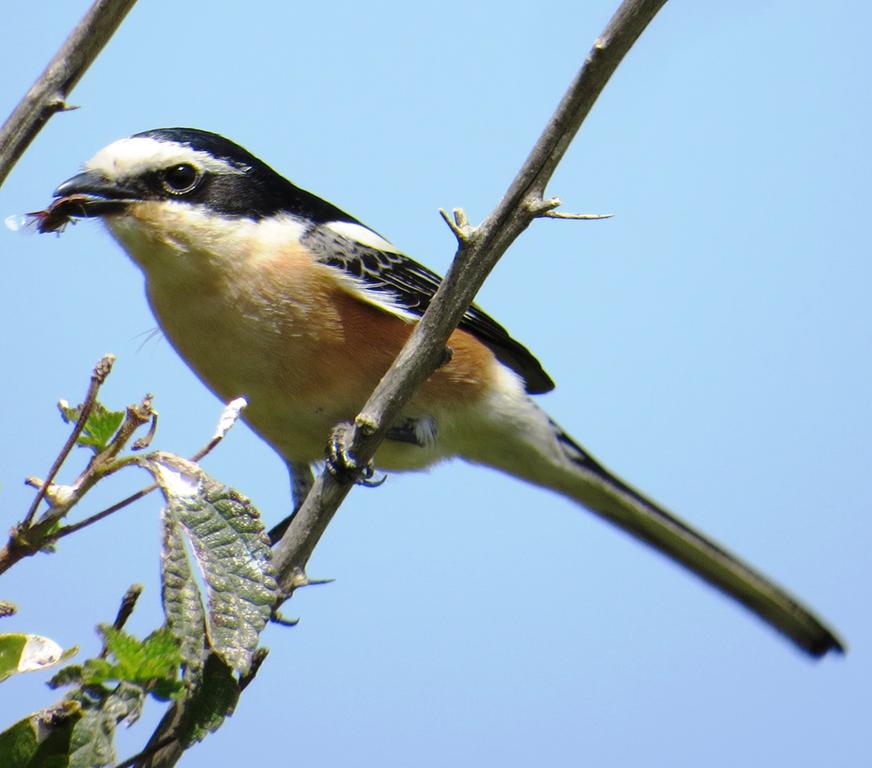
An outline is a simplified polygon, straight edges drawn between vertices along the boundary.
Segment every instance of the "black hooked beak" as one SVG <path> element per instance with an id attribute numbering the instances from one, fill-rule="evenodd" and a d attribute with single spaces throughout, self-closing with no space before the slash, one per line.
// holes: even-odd
<path id="1" fill-rule="evenodd" d="M 69 210 L 69 216 L 95 216 L 122 210 L 127 204 L 141 200 L 141 195 L 134 191 L 91 171 L 87 171 L 78 174 L 60 184 L 54 192 L 54 198 L 61 198 L 55 201 L 53 207 L 65 201 L 79 207 L 79 211 Z"/>
<path id="2" fill-rule="evenodd" d="M 97 217 L 109 214 L 122 212 L 132 203 L 142 200 L 142 195 L 136 191 L 112 181 L 93 171 L 87 171 L 76 175 L 59 185 L 54 192 L 55 199 L 47 210 L 30 214 L 37 219 L 39 232 L 49 232 L 61 230 L 70 220 L 76 218 Z"/>

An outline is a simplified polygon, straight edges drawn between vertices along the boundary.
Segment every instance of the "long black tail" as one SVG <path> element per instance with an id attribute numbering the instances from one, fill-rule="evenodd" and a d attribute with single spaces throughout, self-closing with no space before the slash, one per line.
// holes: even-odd
<path id="1" fill-rule="evenodd" d="M 844 648 L 837 636 L 817 617 L 783 589 L 731 553 L 637 491 L 607 470 L 533 404 L 528 405 L 537 411 L 542 421 L 525 420 L 529 429 L 513 430 L 514 434 L 502 443 L 507 449 L 484 456 L 471 458 L 565 495 L 683 565 L 713 586 L 744 605 L 812 656 L 819 657 L 830 651 L 843 652 Z"/>

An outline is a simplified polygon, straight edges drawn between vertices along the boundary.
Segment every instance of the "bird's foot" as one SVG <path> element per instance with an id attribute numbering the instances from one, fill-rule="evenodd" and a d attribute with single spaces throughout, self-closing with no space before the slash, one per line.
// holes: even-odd
<path id="1" fill-rule="evenodd" d="M 338 479 L 348 481 L 367 487 L 376 487 L 381 485 L 386 481 L 386 476 L 376 477 L 372 460 L 362 464 L 348 449 L 348 439 L 352 424 L 344 422 L 336 426 L 331 434 L 327 445 L 326 456 L 326 467 L 331 474 Z"/>

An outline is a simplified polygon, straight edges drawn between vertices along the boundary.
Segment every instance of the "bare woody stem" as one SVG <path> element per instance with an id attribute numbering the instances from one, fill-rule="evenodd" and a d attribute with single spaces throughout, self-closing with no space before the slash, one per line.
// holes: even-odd
<path id="1" fill-rule="evenodd" d="M 66 98 L 112 36 L 137 0 L 96 0 L 57 53 L 0 129 L 0 186 L 4 182 L 10 171 L 45 124 L 56 113 L 70 108 L 66 103 Z"/>
<path id="2" fill-rule="evenodd" d="M 441 362 L 446 342 L 498 259 L 536 217 L 547 215 L 555 206 L 544 199 L 544 190 L 558 164 L 602 90 L 622 59 L 667 0 L 625 0 L 590 50 L 585 61 L 500 203 L 478 228 L 469 228 L 459 212 L 455 213 L 456 224 L 452 227 L 460 243 L 454 262 L 414 332 L 357 417 L 346 448 L 361 463 L 371 460 L 391 423 L 399 416 L 401 408 Z M 297 512 L 274 552 L 279 583 L 289 589 L 300 579 L 310 555 L 352 484 L 325 472 L 318 477 L 304 504 Z"/>
<path id="3" fill-rule="evenodd" d="M 39 506 L 53 482 L 58 472 L 75 445 L 87 421 L 96 400 L 99 389 L 105 381 L 111 370 L 115 360 L 114 355 L 105 355 L 93 369 L 88 390 L 73 429 L 61 451 L 56 458 L 45 479 L 42 483 L 22 522 L 23 527 L 29 526 Z"/>
<path id="4" fill-rule="evenodd" d="M 57 503 L 51 509 L 54 519 L 43 517 L 33 524 L 35 513 L 51 487 L 54 479 L 85 427 L 96 400 L 99 388 L 110 372 L 115 356 L 107 355 L 99 361 L 92 373 L 89 388 L 72 431 L 43 482 L 32 478 L 29 482 L 39 489 L 23 521 L 14 526 L 6 544 L 0 547 L 0 575 L 22 559 L 41 551 L 44 547 L 95 523 L 138 500 L 157 488 L 156 484 L 149 485 L 105 509 L 77 522 L 57 527 L 57 523 L 100 480 L 137 462 L 133 457 L 118 458 L 119 452 L 126 447 L 135 432 L 146 424 L 151 424 L 148 435 L 135 441 L 131 447 L 134 451 L 141 450 L 149 445 L 156 429 L 158 413 L 152 409 L 152 396 L 146 395 L 140 404 L 128 406 L 124 420 L 107 446 L 91 460 L 85 470 L 67 490 L 71 491 L 61 504 Z M 215 434 L 190 460 L 197 463 L 217 446 L 238 418 L 246 403 L 242 398 L 228 404 L 223 411 Z"/>
<path id="5" fill-rule="evenodd" d="M 57 540 L 74 533 L 97 522 L 142 498 L 159 487 L 155 482 L 145 487 L 104 509 L 82 520 L 64 526 L 55 533 L 53 539 Z M 189 460 L 195 463 L 199 462 L 213 450 L 223 439 L 229 429 L 238 418 L 245 404 L 243 400 L 235 400 L 225 407 L 215 435 L 199 450 Z M 148 444 L 153 434 L 153 428 L 146 438 L 138 441 L 133 446 L 134 450 L 140 450 Z M 156 413 L 153 413 L 155 419 L 152 424 L 156 423 Z M 0 563 L 2 563 L 2 555 L 0 555 Z"/>

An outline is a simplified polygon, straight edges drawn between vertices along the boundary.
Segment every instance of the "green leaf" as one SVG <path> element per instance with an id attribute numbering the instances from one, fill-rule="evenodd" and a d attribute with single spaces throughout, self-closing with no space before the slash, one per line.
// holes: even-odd
<path id="1" fill-rule="evenodd" d="M 100 401 L 95 401 L 77 442 L 80 446 L 89 447 L 97 454 L 105 449 L 125 419 L 125 411 L 109 411 Z M 58 404 L 63 420 L 68 423 L 76 423 L 80 416 L 82 407 L 78 406 L 74 408 L 70 407 L 64 400 Z"/>
<path id="2" fill-rule="evenodd" d="M 70 406 L 66 400 L 60 400 L 58 403 L 58 408 L 65 423 L 72 424 L 76 423 L 81 413 L 82 405 L 74 407 Z"/>
<path id="3" fill-rule="evenodd" d="M 162 529 L 162 547 L 161 562 L 162 600 L 169 628 L 179 645 L 180 656 L 185 667 L 185 680 L 197 680 L 201 674 L 207 642 L 206 633 L 206 616 L 198 587 L 192 571 L 180 526 L 173 516 L 165 514 L 161 517 Z"/>
<path id="4" fill-rule="evenodd" d="M 134 685 L 146 692 L 152 692 L 160 698 L 168 698 L 181 690 L 181 683 L 177 678 L 181 660 L 177 643 L 169 630 L 165 628 L 155 631 L 143 641 L 111 626 L 104 625 L 100 627 L 108 654 L 113 661 L 101 658 L 87 660 L 81 670 L 81 683 L 87 686 L 96 686 L 112 681 Z"/>
<path id="5" fill-rule="evenodd" d="M 144 690 L 138 686 L 125 683 L 120 683 L 115 690 L 107 699 L 103 706 L 103 712 L 115 714 L 118 723 L 123 719 L 127 726 L 132 725 L 141 715 L 146 696 Z"/>
<path id="6" fill-rule="evenodd" d="M 149 691 L 154 690 L 156 685 L 161 684 L 175 690 L 179 688 L 178 673 L 181 659 L 177 642 L 168 628 L 164 627 L 153 632 L 141 642 L 132 636 L 120 630 L 107 626 L 100 629 L 103 633 L 108 651 L 116 660 L 121 674 L 118 679 L 139 685 Z"/>
<path id="7" fill-rule="evenodd" d="M 32 716 L 21 720 L 0 734 L 0 761 L 9 768 L 23 768 L 33 765 L 33 760 L 40 742 L 37 737 L 38 725 Z"/>
<path id="8" fill-rule="evenodd" d="M 116 763 L 114 739 L 118 723 L 126 721 L 129 726 L 140 716 L 145 698 L 145 691 L 139 686 L 122 682 L 110 693 L 103 694 L 92 700 L 83 699 L 82 716 L 73 726 L 69 750 L 69 768 L 98 768 Z"/>
<path id="9" fill-rule="evenodd" d="M 24 718 L 0 734 L 0 764 L 5 768 L 66 768 L 68 764 L 67 758 L 72 730 L 80 715 L 80 706 L 74 702 L 62 702 L 62 703 Z"/>
<path id="10" fill-rule="evenodd" d="M 121 676 L 115 665 L 105 659 L 98 658 L 96 659 L 87 659 L 81 669 L 81 684 L 88 686 L 94 686 L 101 685 L 109 681 L 117 681 Z"/>
<path id="11" fill-rule="evenodd" d="M 185 702 L 183 719 L 179 726 L 178 736 L 184 748 L 202 739 L 221 725 L 225 718 L 233 713 L 239 696 L 239 687 L 232 669 L 215 653 L 210 653 L 206 659 L 201 677 L 195 684 Z"/>
<path id="12" fill-rule="evenodd" d="M 69 748 L 69 768 L 98 768 L 116 763 L 114 744 L 115 729 L 118 722 L 114 713 L 106 712 L 101 709 L 86 709 L 77 723 L 73 726 Z"/>
<path id="13" fill-rule="evenodd" d="M 27 640 L 27 635 L 21 634 L 4 634 L 0 636 L 0 680 L 3 680 L 18 672 L 18 664 Z"/>
<path id="14" fill-rule="evenodd" d="M 162 573 L 164 601 L 170 627 L 184 648 L 183 657 L 198 650 L 196 625 L 201 621 L 202 602 L 192 599 L 197 586 L 192 576 L 181 534 L 185 535 L 204 581 L 208 611 L 205 616 L 206 637 L 210 646 L 232 670 L 244 675 L 249 670 L 260 632 L 269 620 L 277 589 L 272 567 L 270 547 L 257 510 L 246 497 L 208 477 L 197 465 L 170 454 L 156 453 L 147 457 L 146 466 L 154 475 L 167 501 L 162 517 L 164 529 L 163 569 Z"/>
<path id="15" fill-rule="evenodd" d="M 57 643 L 48 638 L 32 634 L 9 633 L 11 634 L 0 634 L 0 682 L 16 673 L 35 671 L 56 665 L 74 653 L 76 649 L 71 649 L 65 653 Z"/>
<path id="16" fill-rule="evenodd" d="M 83 665 L 69 665 L 57 671 L 47 683 L 50 688 L 55 689 L 68 685 L 78 684 L 82 684 L 83 669 Z"/>

